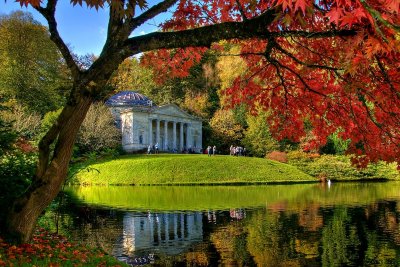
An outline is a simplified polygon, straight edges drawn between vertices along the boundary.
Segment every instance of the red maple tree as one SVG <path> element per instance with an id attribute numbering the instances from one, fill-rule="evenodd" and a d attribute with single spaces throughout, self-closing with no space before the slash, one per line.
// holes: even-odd
<path id="1" fill-rule="evenodd" d="M 277 139 L 288 138 L 296 142 L 305 136 L 304 121 L 311 123 L 314 138 L 307 145 L 307 149 L 317 148 L 326 143 L 327 136 L 338 131 L 343 139 L 351 141 L 348 152 L 354 155 L 353 163 L 359 167 L 365 167 L 368 162 L 380 160 L 400 162 L 400 78 L 399 37 L 400 21 L 399 10 L 400 2 L 395 0 L 383 1 L 294 1 L 282 0 L 261 2 L 232 0 L 228 1 L 186 1 L 180 2 L 173 18 L 162 25 L 165 30 L 182 30 L 200 25 L 210 25 L 217 23 L 252 20 L 272 9 L 277 10 L 277 14 L 265 30 L 266 37 L 261 36 L 247 40 L 230 40 L 242 46 L 241 56 L 247 61 L 248 70 L 244 77 L 238 77 L 233 86 L 225 91 L 233 105 L 245 102 L 254 113 L 259 107 L 272 111 L 269 121 L 272 132 Z M 159 78 L 185 76 L 192 65 L 199 61 L 204 49 L 187 48 L 178 50 L 160 50 L 147 54 L 144 63 L 153 67 Z M 344 34 L 337 35 L 338 30 Z"/>

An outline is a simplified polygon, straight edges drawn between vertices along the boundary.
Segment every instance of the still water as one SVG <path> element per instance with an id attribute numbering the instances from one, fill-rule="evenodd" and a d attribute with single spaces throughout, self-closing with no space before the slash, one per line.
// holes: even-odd
<path id="1" fill-rule="evenodd" d="M 67 201 L 62 205 L 60 228 L 69 233 L 72 239 L 92 246 L 96 246 L 133 265 L 151 264 L 161 266 L 357 266 L 400 266 L 400 183 L 334 183 L 329 186 L 320 184 L 246 186 L 179 186 L 123 187 L 119 186 L 99 187 L 70 187 L 65 190 Z"/>

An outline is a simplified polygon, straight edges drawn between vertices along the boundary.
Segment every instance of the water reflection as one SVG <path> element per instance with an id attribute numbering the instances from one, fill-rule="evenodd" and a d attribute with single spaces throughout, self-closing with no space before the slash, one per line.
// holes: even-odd
<path id="1" fill-rule="evenodd" d="M 148 214 L 138 214 L 127 211 L 123 218 L 122 240 L 115 245 L 114 255 L 128 255 L 132 256 L 136 253 L 147 250 L 154 250 L 161 254 L 176 255 L 183 252 L 194 243 L 202 241 L 203 233 L 202 213 L 198 212 L 194 213 L 156 213 L 148 212 Z"/>
<path id="2" fill-rule="evenodd" d="M 249 191 L 247 187 L 231 188 L 236 191 L 225 194 L 226 207 L 218 209 L 214 208 L 204 209 L 204 204 L 211 200 L 206 199 L 198 205 L 202 208 L 195 212 L 194 202 L 190 203 L 191 211 L 184 210 L 163 212 L 155 207 L 156 203 L 151 203 L 153 209 L 143 210 L 141 205 L 138 211 L 108 208 L 103 201 L 101 206 L 77 199 L 74 194 L 63 214 L 64 226 L 70 229 L 73 238 L 92 245 L 101 242 L 103 247 L 118 258 L 128 261 L 131 265 L 151 264 L 163 266 L 168 265 L 172 266 L 181 264 L 197 266 L 372 266 L 400 266 L 400 184 L 387 183 L 383 184 L 336 184 L 329 187 L 310 186 L 300 187 L 279 187 L 279 197 L 275 188 L 260 187 Z M 211 196 L 213 200 L 223 199 L 224 195 L 203 191 L 203 197 Z M 232 207 L 232 203 L 241 203 L 235 198 L 243 190 L 243 206 Z M 250 191 L 258 202 L 250 201 Z M 223 188 L 214 188 L 221 194 Z M 179 193 L 177 188 L 173 188 L 175 193 Z M 140 196 L 136 196 L 136 201 L 140 201 Z M 220 207 L 222 203 L 213 203 Z M 166 205 L 163 200 L 160 205 Z M 229 195 L 235 199 L 230 200 Z"/>

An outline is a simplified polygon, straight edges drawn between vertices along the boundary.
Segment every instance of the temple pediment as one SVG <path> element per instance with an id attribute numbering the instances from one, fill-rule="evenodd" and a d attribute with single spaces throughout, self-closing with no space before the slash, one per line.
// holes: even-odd
<path id="1" fill-rule="evenodd" d="M 182 110 L 179 107 L 174 104 L 168 104 L 163 106 L 157 107 L 154 111 L 154 113 L 157 114 L 171 116 L 185 118 L 198 120 L 199 119 Z"/>

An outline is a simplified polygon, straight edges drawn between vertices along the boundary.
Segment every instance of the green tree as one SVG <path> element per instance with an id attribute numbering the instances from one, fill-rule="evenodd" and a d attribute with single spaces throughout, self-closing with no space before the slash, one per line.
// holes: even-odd
<path id="1" fill-rule="evenodd" d="M 5 95 L 16 99 L 21 105 L 39 113 L 43 114 L 48 111 L 60 106 L 63 102 L 57 90 L 62 86 L 66 86 L 67 80 L 65 69 L 62 63 L 62 58 L 55 45 L 49 38 L 49 34 L 46 28 L 33 19 L 31 14 L 18 11 L 8 15 L 0 16 L 0 92 Z"/>
<path id="2" fill-rule="evenodd" d="M 247 120 L 248 127 L 244 133 L 244 137 L 242 142 L 244 146 L 248 149 L 249 153 L 253 154 L 255 156 L 260 157 L 264 157 L 267 153 L 279 148 L 278 142 L 272 137 L 268 126 L 267 119 L 268 113 L 264 111 L 260 111 L 257 116 L 253 116 L 248 113 L 246 122 Z"/>
<path id="3" fill-rule="evenodd" d="M 134 58 L 127 58 L 120 64 L 118 68 L 113 74 L 110 80 L 110 85 L 115 88 L 116 91 L 132 90 L 140 92 L 149 97 L 152 97 L 149 94 L 154 87 L 156 87 L 151 69 L 142 66 L 137 58 L 133 57 Z"/>
<path id="4" fill-rule="evenodd" d="M 210 120 L 210 126 L 212 130 L 212 135 L 209 141 L 209 145 L 216 145 L 218 150 L 219 151 L 223 151 L 227 153 L 231 145 L 236 145 L 240 144 L 241 140 L 243 137 L 243 130 L 242 126 L 238 123 L 236 121 L 232 110 L 224 109 L 219 109 Z"/>

